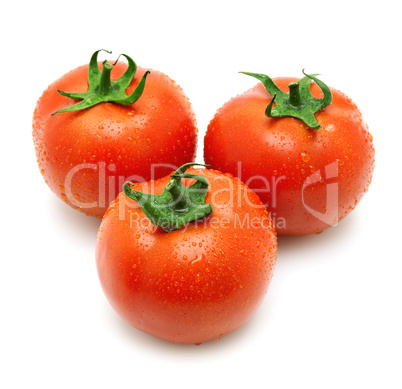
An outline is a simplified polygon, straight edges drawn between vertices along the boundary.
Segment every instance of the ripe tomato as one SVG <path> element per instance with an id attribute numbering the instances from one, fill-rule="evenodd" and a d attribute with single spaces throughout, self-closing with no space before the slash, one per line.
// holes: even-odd
<path id="1" fill-rule="evenodd" d="M 92 216 L 102 217 L 109 204 L 119 192 L 123 183 L 135 171 L 137 181 L 162 177 L 167 174 L 174 168 L 195 158 L 197 131 L 195 117 L 188 99 L 178 85 L 165 74 L 152 70 L 148 76 L 147 69 L 137 67 L 132 59 L 126 56 L 131 67 L 130 72 L 135 74 L 131 82 L 127 77 L 128 63 L 118 62 L 113 66 L 106 60 L 103 64 L 102 77 L 108 73 L 111 81 L 111 92 L 116 93 L 118 79 L 124 74 L 127 91 L 124 86 L 118 91 L 123 98 L 132 93 L 142 81 L 138 90 L 145 86 L 142 95 L 133 104 L 123 105 L 108 100 L 78 111 L 54 113 L 73 105 L 78 97 L 74 92 L 85 92 L 90 85 L 88 73 L 93 72 L 99 81 L 101 77 L 99 68 L 102 64 L 97 61 L 97 52 L 91 57 L 92 71 L 89 65 L 80 66 L 66 74 L 49 86 L 37 102 L 33 119 L 33 137 L 39 167 L 46 182 L 52 191 L 72 207 Z M 65 92 L 71 92 L 75 99 L 66 96 Z M 150 164 L 157 166 L 153 171 Z"/>
<path id="2" fill-rule="evenodd" d="M 374 164 L 374 151 L 372 138 L 359 110 L 349 97 L 334 89 L 329 88 L 314 76 L 307 76 L 301 80 L 294 78 L 278 78 L 271 80 L 267 76 L 247 73 L 265 82 L 265 88 L 262 82 L 242 94 L 233 98 L 219 109 L 209 124 L 205 138 L 204 152 L 205 162 L 214 168 L 236 175 L 257 193 L 270 212 L 278 234 L 287 235 L 300 235 L 320 232 L 344 218 L 357 204 L 368 189 L 373 174 Z M 316 104 L 320 110 L 314 115 L 310 113 L 306 124 L 300 119 L 293 117 L 269 117 L 270 111 L 288 110 L 290 105 L 298 105 L 287 100 L 280 106 L 276 99 L 273 106 L 273 95 L 282 95 L 283 99 L 288 98 L 292 93 L 285 96 L 283 92 L 289 92 L 297 83 L 302 98 L 311 99 L 311 104 Z M 303 103 L 295 110 L 297 116 L 308 103 Z M 323 100 L 330 104 L 322 109 Z M 315 82 L 310 84 L 312 78 Z"/>
<path id="3" fill-rule="evenodd" d="M 203 188 L 188 186 L 198 178 L 195 185 L 205 180 L 208 191 L 201 193 L 197 207 L 208 208 L 203 218 L 190 221 L 167 232 L 151 223 L 137 203 L 121 192 L 105 214 L 98 232 L 96 248 L 96 259 L 99 278 L 107 299 L 120 316 L 136 328 L 159 338 L 178 343 L 198 343 L 222 337 L 240 327 L 253 315 L 265 296 L 274 269 L 277 248 L 276 235 L 268 212 L 255 193 L 231 175 L 212 170 L 189 168 L 190 174 L 168 176 L 155 181 L 125 187 L 125 191 L 137 191 L 164 195 L 174 179 L 179 186 L 183 181 L 183 188 L 194 188 L 198 194 Z M 137 197 L 146 214 L 150 214 L 149 197 Z M 160 200 L 156 197 L 153 203 L 160 204 Z M 178 215 L 182 210 L 182 206 L 178 205 Z M 160 215 L 162 210 L 157 210 L 155 215 Z"/>

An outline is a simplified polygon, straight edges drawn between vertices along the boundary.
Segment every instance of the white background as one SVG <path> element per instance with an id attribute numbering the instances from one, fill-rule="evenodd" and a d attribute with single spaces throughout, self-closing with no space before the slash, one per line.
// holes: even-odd
<path id="1" fill-rule="evenodd" d="M 400 179 L 402 129 L 401 96 L 401 44 L 402 32 L 397 1 L 324 1 L 135 1 L 107 2 L 70 1 L 61 3 L 40 1 L 10 3 L 2 9 L 0 68 L 1 130 L 1 165 L 0 356 L 0 388 L 158 388 L 169 383 L 176 388 L 402 388 L 402 342 L 401 299 L 402 295 L 401 208 Z M 36 101 L 46 86 L 71 69 L 88 62 L 91 54 L 99 48 L 130 54 L 139 65 L 162 71 L 178 82 L 190 99 L 196 113 L 200 134 L 198 161 L 202 163 L 202 140 L 209 120 L 226 100 L 256 84 L 254 80 L 237 72 L 242 71 L 261 72 L 272 76 L 301 76 L 302 68 L 311 73 L 320 73 L 327 84 L 343 91 L 357 103 L 370 127 L 376 150 L 376 170 L 371 188 L 356 210 L 335 228 L 313 236 L 280 238 L 277 267 L 266 299 L 251 321 L 233 334 L 198 346 L 172 344 L 139 332 L 123 322 L 109 306 L 98 283 L 94 258 L 95 239 L 99 221 L 72 210 L 52 194 L 45 184 L 37 167 L 31 133 L 31 118 Z"/>

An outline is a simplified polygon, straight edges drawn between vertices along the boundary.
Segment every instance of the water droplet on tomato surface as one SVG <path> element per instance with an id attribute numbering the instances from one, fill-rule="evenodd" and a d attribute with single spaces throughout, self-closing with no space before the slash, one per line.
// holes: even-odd
<path id="1" fill-rule="evenodd" d="M 308 162 L 310 159 L 310 155 L 306 152 L 301 152 L 299 156 L 302 161 L 304 162 Z"/>

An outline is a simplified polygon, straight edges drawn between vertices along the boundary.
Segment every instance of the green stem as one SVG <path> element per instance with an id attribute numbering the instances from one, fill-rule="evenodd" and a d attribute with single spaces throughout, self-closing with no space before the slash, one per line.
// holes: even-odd
<path id="1" fill-rule="evenodd" d="M 74 99 L 78 99 L 82 101 L 55 112 L 52 115 L 63 112 L 68 112 L 77 111 L 89 108 L 97 104 L 104 102 L 111 102 L 127 106 L 135 103 L 141 96 L 144 90 L 146 79 L 150 72 L 146 71 L 131 95 L 127 95 L 125 91 L 131 84 L 137 69 L 137 65 L 130 57 L 125 54 L 119 55 L 126 57 L 128 64 L 127 69 L 121 77 L 115 81 L 111 81 L 111 73 L 113 66 L 110 62 L 106 60 L 102 63 L 103 66 L 102 73 L 99 68 L 97 58 L 99 52 L 104 50 L 97 50 L 92 55 L 88 69 L 88 89 L 86 92 L 74 93 L 57 90 L 62 95 Z"/>
<path id="2" fill-rule="evenodd" d="M 173 200 L 174 205 L 175 203 L 176 212 L 184 212 L 188 211 L 190 205 L 189 202 L 183 194 L 182 189 L 181 191 L 180 185 L 178 185 L 177 179 L 171 179 L 165 188 L 170 194 Z"/>
<path id="3" fill-rule="evenodd" d="M 313 130 L 317 130 L 322 127 L 317 121 L 314 114 L 332 103 L 332 93 L 329 87 L 314 75 L 305 74 L 303 70 L 304 77 L 297 82 L 292 82 L 288 85 L 289 89 L 289 93 L 283 92 L 274 82 L 269 76 L 257 73 L 240 72 L 255 78 L 262 82 L 269 94 L 273 96 L 264 113 L 269 117 L 273 117 L 277 118 L 284 117 L 293 117 L 300 120 Z M 311 95 L 310 88 L 311 81 L 314 81 L 321 89 L 324 95 L 322 99 L 315 98 Z M 275 107 L 273 106 L 275 101 Z"/>
<path id="4" fill-rule="evenodd" d="M 99 91 L 102 95 L 107 95 L 110 93 L 111 87 L 111 72 L 113 68 L 113 67 L 109 61 L 105 60 L 102 65 L 103 65 L 103 68 L 100 80 Z"/>
<path id="5" fill-rule="evenodd" d="M 289 103 L 293 108 L 298 109 L 302 108 L 304 105 L 301 97 L 300 90 L 300 84 L 297 82 L 293 82 L 288 85 L 289 89 Z"/>
<path id="6" fill-rule="evenodd" d="M 189 222 L 200 219 L 211 214 L 213 210 L 212 205 L 204 202 L 207 192 L 209 184 L 204 176 L 185 173 L 188 167 L 195 165 L 207 166 L 195 163 L 187 163 L 181 167 L 174 173 L 161 194 L 157 195 L 139 192 L 133 189 L 131 182 L 126 182 L 123 186 L 123 190 L 126 195 L 137 202 L 144 213 L 152 223 L 167 232 L 172 231 Z M 189 187 L 183 186 L 181 182 L 182 178 L 194 179 L 196 182 Z"/>

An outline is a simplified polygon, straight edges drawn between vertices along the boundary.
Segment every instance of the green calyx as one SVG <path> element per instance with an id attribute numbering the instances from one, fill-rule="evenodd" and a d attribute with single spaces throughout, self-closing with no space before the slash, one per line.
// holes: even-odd
<path id="1" fill-rule="evenodd" d="M 332 103 L 332 93 L 328 86 L 320 80 L 316 78 L 317 74 L 310 75 L 305 73 L 303 69 L 304 78 L 297 82 L 293 82 L 289 84 L 289 93 L 283 92 L 273 81 L 269 76 L 262 74 L 243 72 L 242 73 L 256 78 L 262 82 L 267 90 L 273 97 L 273 98 L 267 107 L 265 112 L 266 116 L 276 118 L 289 116 L 294 117 L 302 121 L 308 126 L 314 130 L 316 130 L 322 127 L 317 121 L 314 114 Z M 322 91 L 325 96 L 321 99 L 314 98 L 311 94 L 310 89 L 311 80 L 315 81 Z M 273 106 L 275 102 L 275 107 Z"/>
<path id="2" fill-rule="evenodd" d="M 128 56 L 122 53 L 113 65 L 106 59 L 102 64 L 103 68 L 100 72 L 97 59 L 99 51 L 105 51 L 111 54 L 111 52 L 106 50 L 98 50 L 93 53 L 89 64 L 88 75 L 88 91 L 81 93 L 71 93 L 58 90 L 61 95 L 74 99 L 80 99 L 81 101 L 67 108 L 57 111 L 52 114 L 82 110 L 103 102 L 112 102 L 124 105 L 130 105 L 136 102 L 142 94 L 145 86 L 145 82 L 147 77 L 150 72 L 148 71 L 144 74 L 138 85 L 131 95 L 128 96 L 125 91 L 131 83 L 137 70 L 137 64 Z M 128 63 L 128 67 L 124 74 L 117 80 L 111 82 L 110 75 L 113 67 L 117 62 L 121 55 L 127 59 Z"/>
<path id="3" fill-rule="evenodd" d="M 156 195 L 139 192 L 130 187 L 135 184 L 131 182 L 124 183 L 123 188 L 124 193 L 131 199 L 136 201 L 149 220 L 155 225 L 167 232 L 175 230 L 186 223 L 200 219 L 211 214 L 213 210 L 212 205 L 204 202 L 209 184 L 204 176 L 184 173 L 192 165 L 209 166 L 196 163 L 187 163 L 176 170 L 160 195 Z M 196 180 L 196 182 L 188 187 L 182 185 L 181 178 L 187 178 Z"/>

